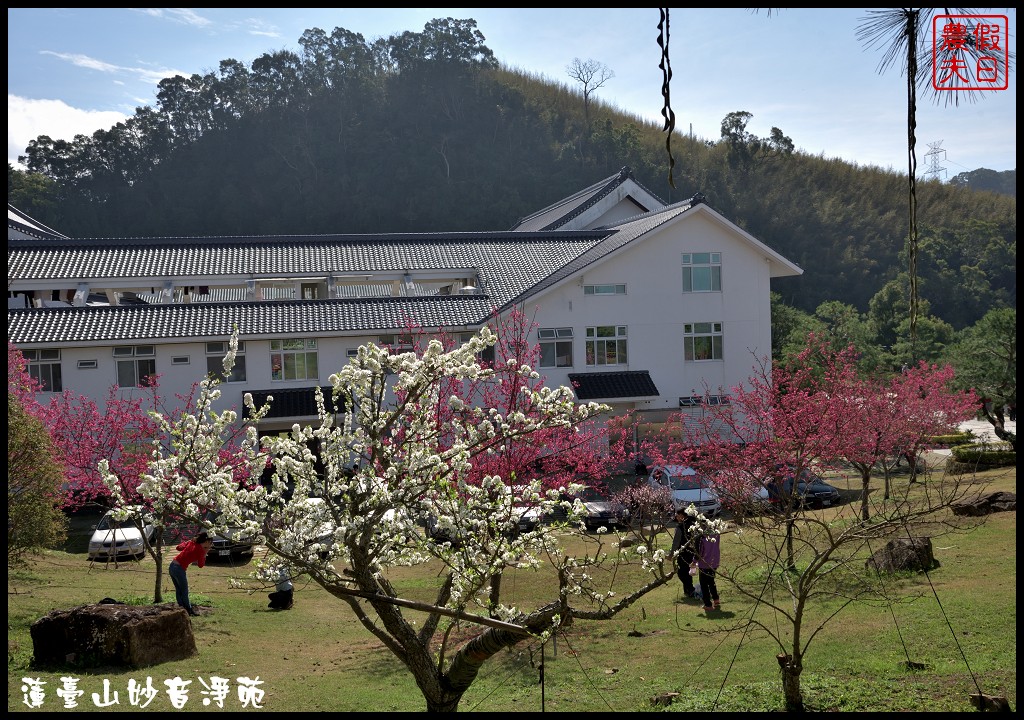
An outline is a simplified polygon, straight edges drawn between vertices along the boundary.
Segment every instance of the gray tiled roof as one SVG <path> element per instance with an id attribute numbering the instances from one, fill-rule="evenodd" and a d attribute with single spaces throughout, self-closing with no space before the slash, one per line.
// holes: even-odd
<path id="1" fill-rule="evenodd" d="M 615 226 L 615 233 L 578 255 L 559 270 L 543 278 L 509 303 L 513 304 L 525 297 L 541 291 L 551 286 L 590 265 L 663 224 L 682 214 L 693 206 L 689 200 L 631 218 Z"/>
<path id="2" fill-rule="evenodd" d="M 8 209 L 9 231 L 13 230 L 40 238 L 64 238 L 67 237 L 41 223 L 30 216 L 14 207 L 9 202 Z"/>
<path id="3" fill-rule="evenodd" d="M 8 311 L 8 340 L 16 344 L 54 342 L 86 344 L 90 343 L 152 341 L 188 341 L 206 338 L 225 339 L 237 324 L 242 338 L 279 337 L 283 335 L 312 336 L 329 334 L 386 333 L 402 331 L 410 322 L 423 327 L 476 327 L 490 318 L 491 302 L 483 296 L 446 296 L 442 297 L 351 300 L 297 301 L 114 306 L 100 307 L 33 308 Z"/>
<path id="4" fill-rule="evenodd" d="M 142 285 L 168 280 L 186 284 L 239 283 L 248 277 L 293 275 L 297 278 L 314 275 L 464 270 L 480 279 L 480 294 L 303 300 L 35 308 L 8 311 L 9 340 L 16 343 L 100 343 L 225 337 L 236 323 L 243 337 L 271 337 L 285 334 L 316 335 L 398 332 L 410 322 L 423 327 L 475 328 L 487 322 L 495 309 L 504 311 L 567 278 L 689 210 L 695 201 L 686 201 L 619 222 L 607 228 L 584 231 L 354 235 L 65 239 L 8 239 L 8 288 L 44 280 L 50 287 L 72 287 L 85 281 L 101 288 L 104 280 L 139 280 Z"/>
<path id="5" fill-rule="evenodd" d="M 344 274 L 465 269 L 482 276 L 482 290 L 501 305 L 543 277 L 560 268 L 610 234 L 608 230 L 547 233 L 475 233 L 354 236 L 350 235 L 87 239 L 37 241 L 8 239 L 8 285 L 37 279 L 72 286 L 80 282 L 142 278 L 146 284 L 157 279 L 232 278 L 291 275 Z"/>
<path id="6" fill-rule="evenodd" d="M 517 222 L 512 229 L 529 230 L 554 230 L 560 228 L 595 204 L 629 179 L 653 197 L 661 199 L 637 181 L 627 165 L 617 173 L 588 187 Z"/>

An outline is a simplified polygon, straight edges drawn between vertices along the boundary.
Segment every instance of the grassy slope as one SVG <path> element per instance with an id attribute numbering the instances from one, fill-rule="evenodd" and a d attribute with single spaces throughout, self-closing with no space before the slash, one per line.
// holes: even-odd
<path id="1" fill-rule="evenodd" d="M 260 676 L 266 693 L 262 706 L 273 711 L 422 711 L 420 693 L 400 663 L 355 622 L 347 607 L 315 586 L 298 584 L 294 609 L 283 613 L 266 609 L 266 596 L 230 588 L 228 578 L 243 576 L 248 568 L 215 563 L 189 572 L 193 593 L 214 611 L 193 621 L 199 657 L 137 671 L 114 668 L 53 672 L 32 670 L 29 624 L 50 610 L 113 598 L 145 597 L 152 587 L 153 560 L 108 569 L 85 561 L 83 534 L 73 535 L 65 552 L 48 552 L 34 559 L 30 568 L 9 576 L 9 711 L 29 711 L 22 701 L 22 677 L 46 680 L 46 710 L 63 710 L 55 692 L 65 675 L 77 676 L 86 694 L 75 711 L 96 711 L 89 694 L 102 691 L 104 678 L 121 693 L 120 704 L 104 710 L 132 712 L 125 689 L 130 678 L 144 681 L 148 675 L 161 693 L 146 710 L 171 710 L 162 682 L 177 675 L 192 682 L 187 709 L 203 711 L 200 679 L 216 675 L 231 680 L 232 692 L 223 709 L 243 710 L 234 690 L 235 678 Z M 942 566 L 929 574 L 935 592 L 923 576 L 892 586 L 908 601 L 889 608 L 860 604 L 848 607 L 813 643 L 806 659 L 802 684 L 808 709 L 848 711 L 971 711 L 968 694 L 978 691 L 1007 696 L 1016 708 L 1016 512 L 991 514 L 986 523 L 968 534 L 937 538 L 934 551 Z M 678 583 L 652 593 L 611 623 L 579 623 L 545 647 L 525 644 L 490 661 L 462 702 L 462 711 L 632 711 L 652 709 L 651 698 L 667 691 L 680 693 L 668 710 L 774 710 L 782 707 L 776 648 L 761 634 L 719 632 L 753 608 L 723 592 L 723 613 L 706 619 L 694 603 L 680 602 Z M 524 603 L 548 583 L 544 577 L 524 572 L 506 580 L 506 587 Z M 992 488 L 1015 492 L 1015 468 L 989 472 Z M 409 569 L 425 592 L 437 582 L 434 571 Z M 908 657 L 926 668 L 909 672 L 904 665 Z M 723 540 L 723 562 L 729 562 L 729 534 Z M 173 590 L 166 580 L 164 601 L 173 601 Z M 544 685 L 538 683 L 543 662 Z"/>

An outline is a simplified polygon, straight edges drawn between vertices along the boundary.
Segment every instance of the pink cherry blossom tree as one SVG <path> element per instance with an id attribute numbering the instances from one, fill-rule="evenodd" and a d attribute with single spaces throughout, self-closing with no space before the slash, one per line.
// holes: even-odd
<path id="1" fill-rule="evenodd" d="M 856 354 L 850 349 L 838 350 L 810 335 L 807 345 L 792 364 L 773 368 L 763 359 L 745 385 L 733 388 L 727 404 L 706 407 L 700 416 L 687 419 L 683 439 L 670 445 L 669 454 L 706 473 L 736 513 L 750 507 L 741 502 L 765 483 L 779 483 L 787 475 L 797 479 L 805 471 L 843 470 L 852 457 L 870 470 L 884 453 L 918 451 L 927 438 L 970 416 L 972 398 L 949 390 L 950 370 L 923 365 L 895 378 L 861 378 L 856 371 Z M 745 528 L 729 536 L 735 543 L 718 570 L 720 584 L 756 603 L 754 613 L 737 624 L 737 629 L 759 628 L 777 643 L 779 654 L 769 662 L 781 668 L 782 688 L 788 710 L 803 709 L 800 680 L 807 649 L 845 605 L 857 601 L 887 601 L 875 574 L 865 571 L 865 558 L 891 539 L 924 534 L 932 538 L 982 520 L 957 517 L 950 508 L 978 490 L 959 476 L 944 474 L 924 482 L 893 486 L 867 510 L 866 480 L 862 488 L 862 503 L 828 508 L 802 507 L 794 493 L 777 493 L 780 501 L 758 513 L 739 514 Z M 819 595 L 832 599 L 827 608 L 811 601 Z"/>
<path id="2" fill-rule="evenodd" d="M 236 485 L 248 484 L 255 473 L 241 447 L 245 439 L 246 425 L 234 422 L 234 409 L 224 411 L 231 421 L 225 422 L 214 453 L 204 455 L 207 439 L 200 437 L 192 415 L 201 407 L 213 413 L 213 404 L 219 396 L 219 381 L 211 377 L 193 384 L 188 395 L 177 394 L 170 403 L 159 392 L 159 379 L 155 376 L 138 388 L 110 387 L 104 403 L 66 390 L 42 402 L 39 383 L 30 376 L 23 354 L 9 342 L 9 393 L 21 400 L 28 413 L 39 420 L 52 436 L 56 458 L 63 472 L 61 503 L 64 510 L 75 510 L 90 502 L 119 508 L 120 520 L 134 523 L 139 530 L 153 526 L 152 536 L 143 533 L 146 551 L 155 559 L 154 602 L 162 602 L 163 551 L 165 536 L 175 543 L 182 527 L 194 527 L 202 523 L 206 510 L 217 507 L 218 499 L 197 489 L 208 474 L 227 472 Z M 165 463 L 159 478 L 151 475 L 153 456 L 178 458 L 180 464 L 172 470 Z M 172 453 L 171 448 L 176 442 L 192 449 L 182 453 Z"/>
<path id="3" fill-rule="evenodd" d="M 954 370 L 951 366 L 940 367 L 923 362 L 892 377 L 869 377 L 855 381 L 846 394 L 845 402 L 846 412 L 857 421 L 852 426 L 852 435 L 844 446 L 843 457 L 861 476 L 861 518 L 868 521 L 870 514 L 871 479 L 875 470 L 880 470 L 884 479 L 883 500 L 889 500 L 892 493 L 891 472 L 900 459 L 906 458 L 911 466 L 910 483 L 916 479 L 918 456 L 933 436 L 947 433 L 972 417 L 978 401 L 973 392 L 958 391 L 953 388 Z"/>
<path id="4" fill-rule="evenodd" d="M 158 381 L 155 377 L 141 389 L 127 389 L 111 386 L 102 405 L 89 397 L 66 390 L 46 399 L 41 395 L 42 387 L 29 375 L 24 357 L 17 347 L 9 343 L 9 390 L 18 396 L 27 412 L 39 419 L 51 434 L 58 460 L 63 469 L 62 504 L 65 510 L 75 510 L 88 503 L 109 504 L 109 493 L 97 468 L 100 459 L 106 459 L 119 475 L 126 478 L 137 478 L 146 465 L 149 451 L 148 443 L 155 437 L 157 427 L 149 412 L 159 406 Z"/>

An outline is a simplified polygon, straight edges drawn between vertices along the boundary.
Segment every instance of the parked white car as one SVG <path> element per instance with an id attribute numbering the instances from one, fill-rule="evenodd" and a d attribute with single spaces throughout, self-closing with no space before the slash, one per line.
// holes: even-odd
<path id="1" fill-rule="evenodd" d="M 118 521 L 113 517 L 111 511 L 107 511 L 102 517 L 95 527 L 88 546 L 88 560 L 93 561 L 116 561 L 142 558 L 145 554 L 145 543 L 143 534 L 132 520 Z M 152 542 L 155 534 L 153 525 L 148 524 L 143 527 L 146 541 Z"/>
<path id="2" fill-rule="evenodd" d="M 693 504 L 698 512 L 710 518 L 718 516 L 722 509 L 721 501 L 708 479 L 700 475 L 691 467 L 679 465 L 666 465 L 653 467 L 648 476 L 648 482 L 655 488 L 665 489 L 670 492 L 674 509 L 686 508 Z"/>

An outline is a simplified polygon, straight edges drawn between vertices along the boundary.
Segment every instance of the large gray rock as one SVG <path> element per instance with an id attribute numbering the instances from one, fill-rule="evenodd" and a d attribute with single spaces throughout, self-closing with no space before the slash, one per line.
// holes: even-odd
<path id="1" fill-rule="evenodd" d="M 103 604 L 85 605 L 66 610 L 55 610 L 31 624 L 30 632 L 33 642 L 34 664 L 38 666 L 63 666 L 90 667 L 106 665 L 119 665 L 139 668 L 198 655 L 188 613 L 172 602 L 159 605 L 133 606 L 118 604 Z"/>
<path id="2" fill-rule="evenodd" d="M 968 516 L 981 516 L 997 512 L 1016 511 L 1016 498 L 1015 493 L 1000 491 L 992 493 L 956 503 L 952 506 L 952 510 L 955 515 Z"/>
<path id="3" fill-rule="evenodd" d="M 885 547 L 873 554 L 866 562 L 866 567 L 880 572 L 927 571 L 938 567 L 939 563 L 935 560 L 930 538 L 897 538 L 888 542 Z"/>

